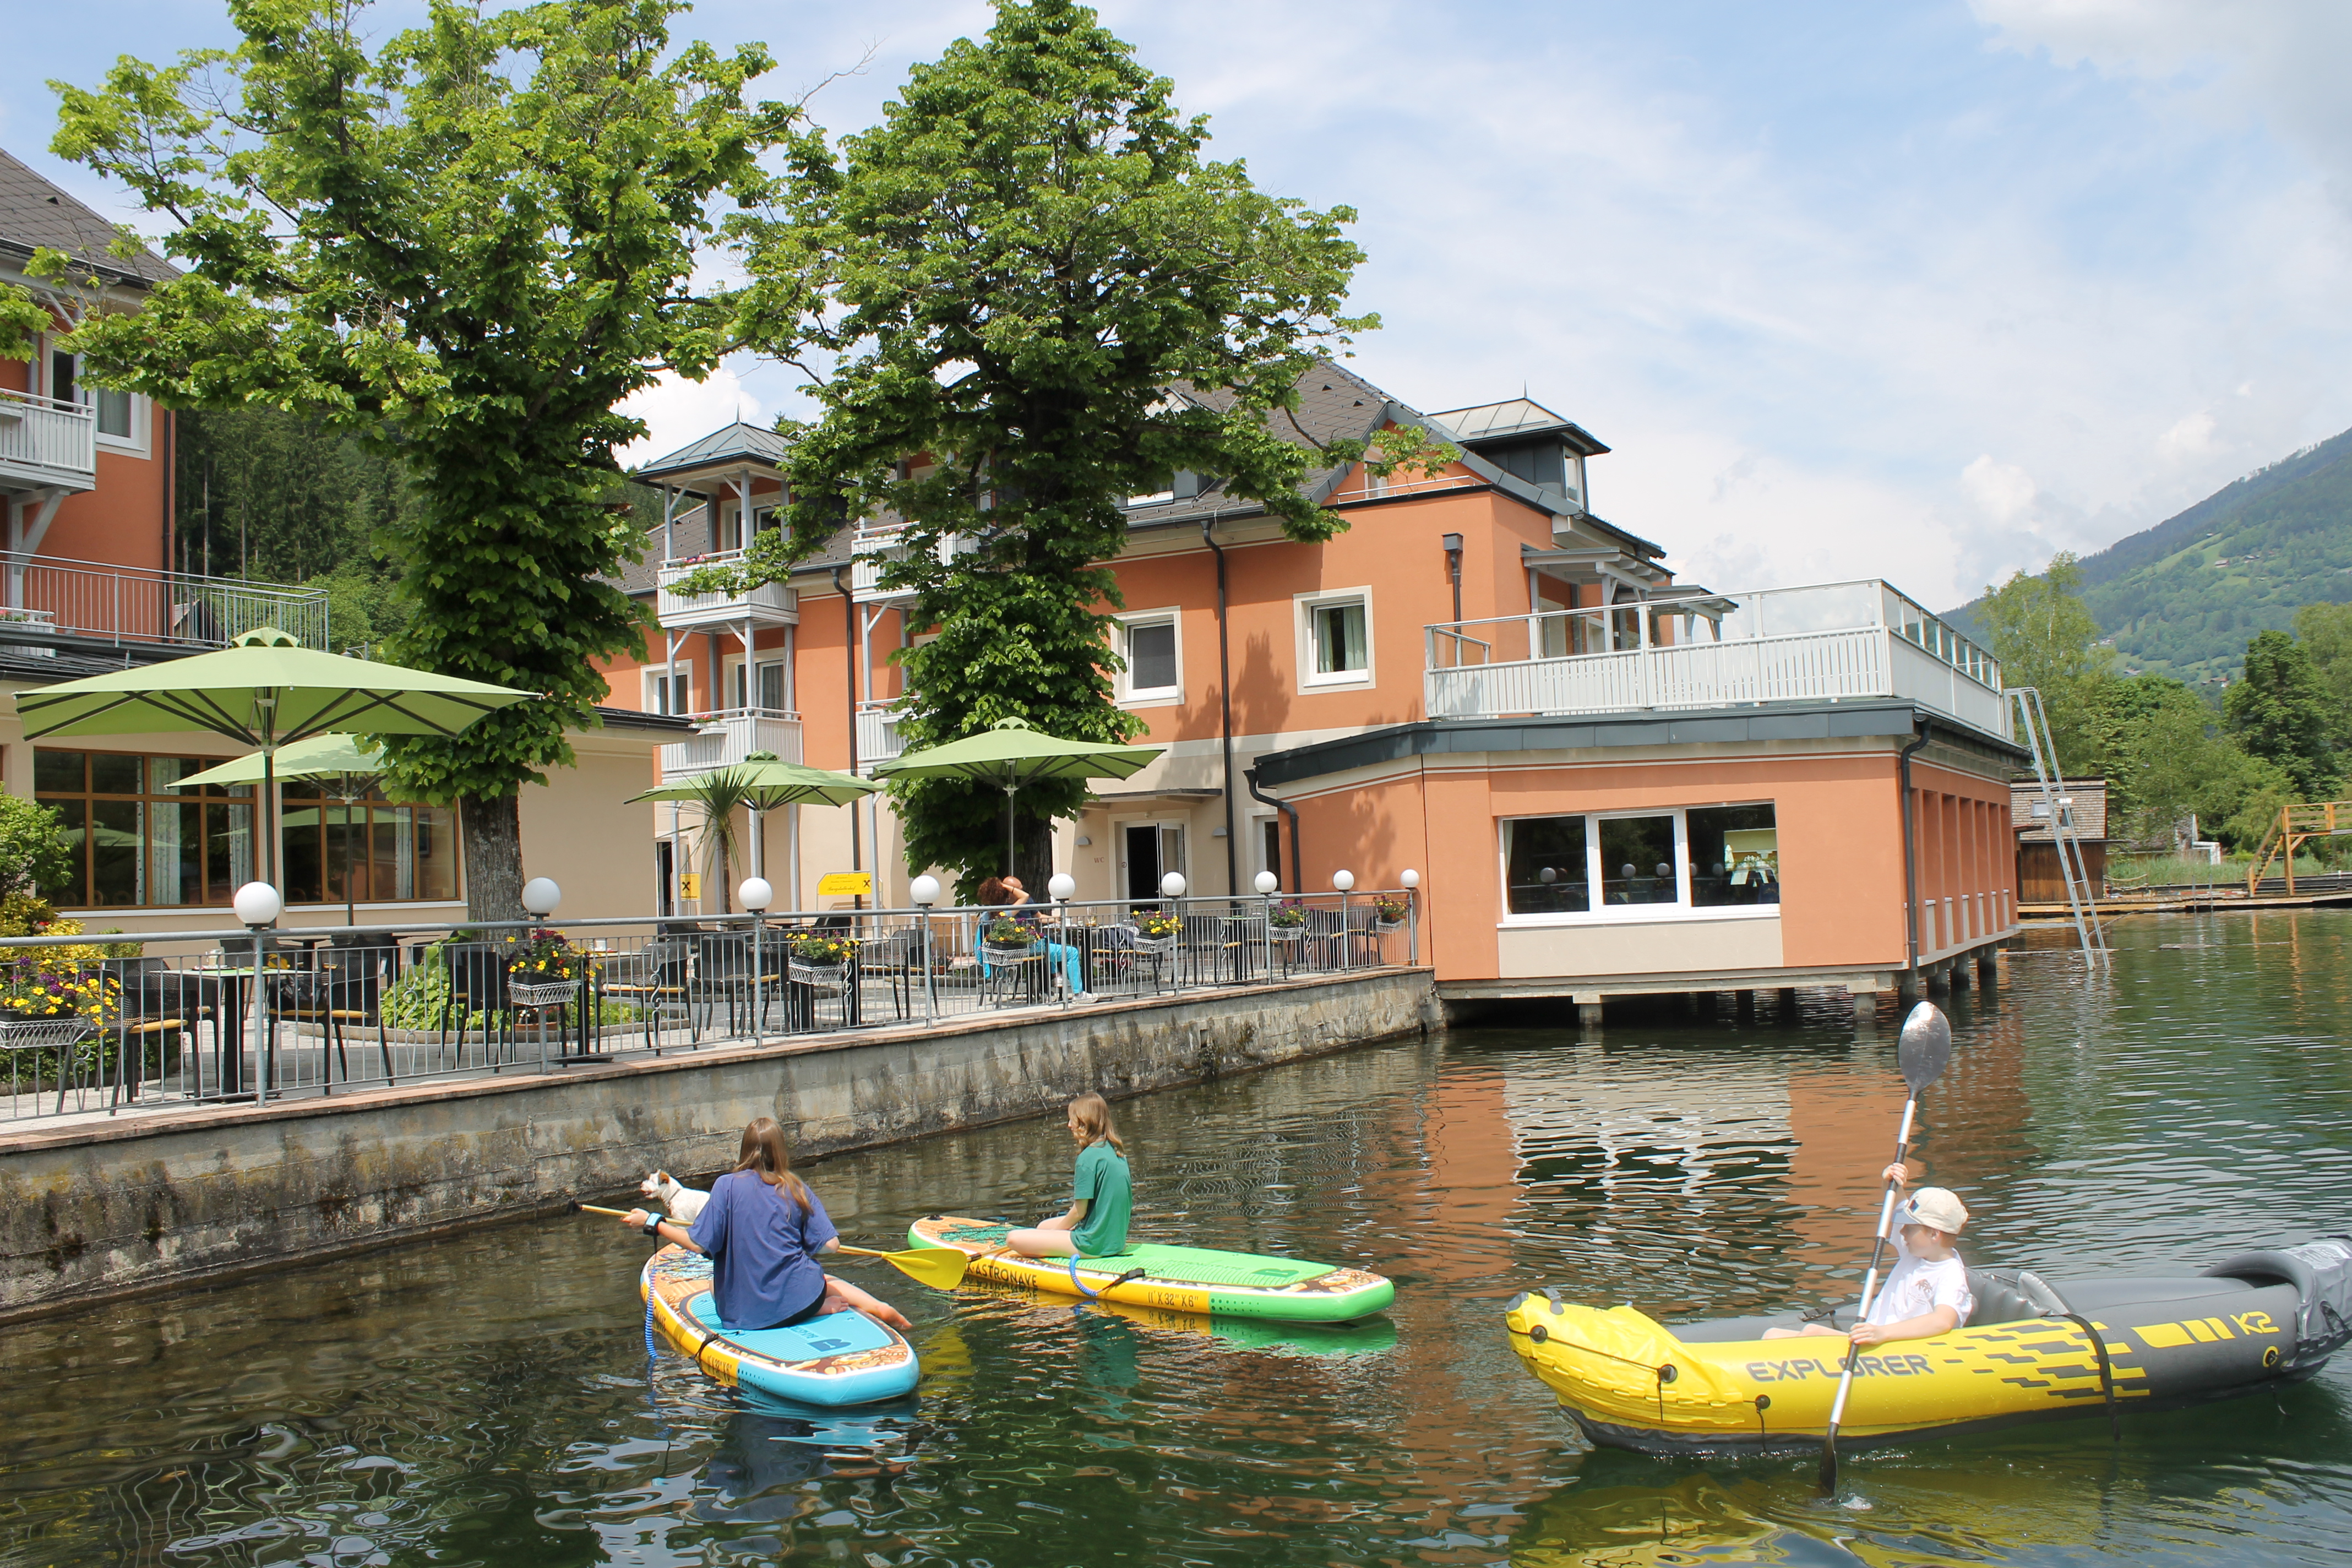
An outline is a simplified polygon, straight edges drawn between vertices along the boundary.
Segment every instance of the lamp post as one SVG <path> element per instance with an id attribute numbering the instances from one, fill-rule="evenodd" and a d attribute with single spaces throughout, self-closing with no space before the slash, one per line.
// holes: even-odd
<path id="1" fill-rule="evenodd" d="M 751 981 L 753 1018 L 753 1042 L 755 1049 L 761 1044 L 764 1016 L 762 943 L 764 911 L 771 906 L 774 895 L 772 884 L 766 879 L 755 876 L 743 880 L 737 890 L 738 900 L 751 916 Z"/>
<path id="2" fill-rule="evenodd" d="M 1407 868 L 1401 873 L 1399 879 L 1401 886 L 1407 891 L 1408 924 L 1408 954 L 1409 963 L 1418 966 L 1418 900 L 1417 890 L 1422 878 L 1416 868 Z"/>
<path id="3" fill-rule="evenodd" d="M 1179 872 L 1171 871 L 1162 877 L 1160 887 L 1162 897 L 1170 903 L 1170 913 L 1179 920 L 1178 941 L 1174 956 L 1178 970 L 1180 988 L 1182 983 L 1183 959 L 1189 944 L 1183 942 L 1184 929 L 1183 912 L 1179 902 L 1184 896 L 1187 886 L 1186 879 Z"/>
<path id="4" fill-rule="evenodd" d="M 283 911 L 283 900 L 278 889 L 268 882 L 256 881 L 244 884 L 233 897 L 233 909 L 238 920 L 247 926 L 252 936 L 255 997 L 254 1018 L 257 1068 L 260 1074 L 256 1091 L 257 1103 L 266 1103 L 269 1085 L 274 1077 L 274 1038 L 268 1035 L 267 979 L 264 960 L 265 933 Z M 243 1047 L 237 1050 L 238 1079 L 242 1079 Z"/>
<path id="5" fill-rule="evenodd" d="M 1262 899 L 1261 919 L 1265 932 L 1264 942 L 1266 959 L 1266 970 L 1270 980 L 1274 967 L 1271 918 L 1274 898 L 1279 887 L 1279 879 L 1272 870 L 1263 870 L 1254 879 L 1254 887 Z"/>
<path id="6" fill-rule="evenodd" d="M 553 914 L 562 899 L 560 886 L 551 879 L 534 878 L 525 883 L 520 899 L 525 910 L 537 921 L 543 921 Z M 533 1008 L 535 1029 L 539 1038 L 542 1070 L 547 1067 L 543 1008 Z M 584 1006 L 580 1010 L 582 1016 L 581 1055 L 588 1053 Z M 584 973 L 581 981 L 583 994 L 586 983 Z"/>
<path id="7" fill-rule="evenodd" d="M 1333 873 L 1331 885 L 1340 895 L 1339 911 L 1341 916 L 1339 937 L 1342 948 L 1342 972 L 1352 970 L 1353 934 L 1349 923 L 1348 894 L 1354 885 L 1353 873 L 1342 868 Z"/>
<path id="8" fill-rule="evenodd" d="M 927 1026 L 936 1022 L 936 1007 L 932 952 L 931 910 L 940 893 L 940 885 L 936 878 L 927 874 L 916 878 L 910 887 L 910 898 L 919 910 L 926 1015 Z"/>
<path id="9" fill-rule="evenodd" d="M 1066 913 L 1066 903 L 1074 895 L 1076 889 L 1075 879 L 1066 872 L 1056 872 L 1050 877 L 1047 887 L 1049 896 L 1055 904 L 1057 929 L 1066 959 L 1069 944 Z M 1064 1005 L 1066 1010 L 1074 1000 L 1072 988 L 1067 982 L 1066 970 L 1063 976 Z"/>

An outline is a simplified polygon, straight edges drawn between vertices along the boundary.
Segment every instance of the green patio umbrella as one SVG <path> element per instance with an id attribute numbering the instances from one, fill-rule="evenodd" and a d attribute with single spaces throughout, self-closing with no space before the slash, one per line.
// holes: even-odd
<path id="1" fill-rule="evenodd" d="M 877 776 L 956 777 L 995 784 L 1006 794 L 1007 874 L 1012 872 L 1014 839 L 1013 796 L 1022 784 L 1040 780 L 1129 777 L 1160 756 L 1165 748 L 1065 740 L 1042 733 L 1019 718 L 1006 718 L 980 733 L 877 763 Z"/>
<path id="2" fill-rule="evenodd" d="M 273 807 L 276 755 L 289 744 L 330 732 L 454 736 L 493 710 L 534 698 L 530 692 L 305 648 L 281 629 L 264 627 L 239 636 L 226 649 L 20 692 L 15 700 L 26 741 L 55 735 L 93 736 L 164 731 L 208 731 L 259 748 L 263 760 L 263 810 L 271 816 L 263 834 L 273 886 L 280 874 Z"/>
<path id="3" fill-rule="evenodd" d="M 730 775 L 742 791 L 751 810 L 751 865 L 760 866 L 761 822 L 766 813 L 786 805 L 803 804 L 844 805 L 877 791 L 880 785 L 855 775 L 782 761 L 770 752 L 751 752 L 743 762 L 715 771 Z M 698 798 L 698 776 L 657 787 L 630 798 L 629 804 L 650 801 L 691 802 Z"/>
<path id="4" fill-rule="evenodd" d="M 349 734 L 331 733 L 314 736 L 279 748 L 274 758 L 257 752 L 191 775 L 166 787 L 173 788 L 274 782 L 275 778 L 310 778 L 320 781 L 326 795 L 343 805 L 347 826 L 351 810 L 379 781 L 389 764 L 375 742 Z M 289 826 L 316 826 L 321 816 L 292 813 L 279 818 L 279 830 Z M 355 904 L 347 867 L 347 924 L 355 925 Z"/>

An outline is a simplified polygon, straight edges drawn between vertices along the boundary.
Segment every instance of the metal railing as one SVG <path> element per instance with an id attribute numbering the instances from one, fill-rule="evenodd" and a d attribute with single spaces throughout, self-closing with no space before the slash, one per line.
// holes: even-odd
<path id="1" fill-rule="evenodd" d="M 705 566 L 731 564 L 740 560 L 745 552 L 739 549 L 664 563 L 656 572 L 656 617 L 664 627 L 722 625 L 749 621 L 761 626 L 798 623 L 797 591 L 782 583 L 766 584 L 740 594 L 717 593 L 692 595 L 677 592 L 674 585 L 692 572 Z"/>
<path id="2" fill-rule="evenodd" d="M 739 709 L 697 717 L 701 727 L 692 739 L 661 746 L 661 765 L 666 780 L 740 763 L 754 752 L 770 752 L 782 761 L 798 763 L 803 758 L 801 718 L 792 711 L 761 709 Z"/>
<path id="3" fill-rule="evenodd" d="M 0 476 L 88 490 L 95 485 L 95 413 L 88 405 L 0 388 Z"/>
<path id="4" fill-rule="evenodd" d="M 329 603 L 325 591 L 201 574 L 124 567 L 21 553 L 0 552 L 0 626 L 13 622 L 115 642 L 219 647 L 246 632 L 268 626 L 282 629 L 308 648 L 331 649 Z"/>
<path id="5" fill-rule="evenodd" d="M 1869 580 L 1805 588 L 1703 595 L 1433 625 L 1425 627 L 1425 702 L 1432 718 L 1507 717 L 1731 707 L 1769 702 L 1886 697 L 1915 700 L 1992 734 L 2007 737 L 2011 721 L 1996 660 L 1883 581 Z"/>
<path id="6" fill-rule="evenodd" d="M 1418 961 L 1418 910 L 1413 895 L 1401 890 L 1283 900 L 1202 898 L 982 909 L 850 910 L 686 921 L 614 919 L 560 922 L 175 932 L 102 939 L 138 955 L 99 958 L 88 937 L 0 938 L 0 984 L 21 996 L 36 973 L 79 998 L 78 1010 L 54 1018 L 0 1015 L 0 1121 L 19 1121 L 195 1103 L 249 1103 L 453 1078 L 562 1071 L 571 1067 L 866 1029 L 927 1026 L 1395 967 Z M 563 939 L 576 970 L 569 979 L 548 974 L 551 935 Z"/>

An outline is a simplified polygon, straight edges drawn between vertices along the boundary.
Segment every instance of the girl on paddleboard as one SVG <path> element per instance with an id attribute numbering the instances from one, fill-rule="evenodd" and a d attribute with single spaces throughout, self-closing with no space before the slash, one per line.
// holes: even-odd
<path id="1" fill-rule="evenodd" d="M 1074 1180 L 1073 1203 L 1067 1213 L 1045 1220 L 1036 1227 L 1011 1231 L 1005 1244 L 1013 1251 L 1031 1258 L 1059 1256 L 1106 1257 L 1125 1251 L 1131 1205 L 1131 1181 L 1122 1142 L 1116 1131 L 1107 1100 L 1091 1090 L 1074 1099 L 1067 1109 L 1067 1127 L 1079 1150 Z"/>
<path id="2" fill-rule="evenodd" d="M 825 1274 L 814 1256 L 838 1247 L 837 1233 L 819 1199 L 792 1170 L 782 1130 L 772 1117 L 759 1117 L 742 1131 L 737 1168 L 713 1184 L 708 1202 L 689 1229 L 635 1208 L 624 1220 L 659 1240 L 680 1245 L 713 1258 L 713 1300 L 727 1330 L 748 1331 L 793 1324 L 853 1308 L 903 1331 L 912 1326 L 901 1312 L 859 1288 Z"/>

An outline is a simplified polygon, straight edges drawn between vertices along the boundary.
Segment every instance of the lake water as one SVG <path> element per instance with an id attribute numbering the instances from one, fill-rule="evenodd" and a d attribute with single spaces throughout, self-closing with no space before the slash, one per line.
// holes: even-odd
<path id="1" fill-rule="evenodd" d="M 297 1270 L 266 1280 L 0 1330 L 0 1563 L 32 1564 L 1043 1564 L 2321 1563 L 2352 1558 L 2352 1353 L 2312 1383 L 2197 1410 L 2126 1418 L 2119 1447 L 2098 1419 L 2006 1436 L 1923 1441 L 1848 1458 L 1843 1503 L 1817 1501 L 1807 1461 L 1700 1465 L 1588 1449 L 1509 1350 L 1499 1316 L 1510 1295 L 1543 1285 L 1675 1318 L 1803 1307 L 1855 1286 L 1902 1097 L 1892 1012 L 1874 1034 L 1809 995 L 1794 1018 L 1659 1010 L 1613 1018 L 1601 1042 L 1529 1022 L 1355 1052 L 1119 1106 L 1139 1175 L 1137 1226 L 1153 1237 L 1363 1263 L 1399 1284 L 1387 1321 L 1353 1332 L 1260 1334 L 970 1289 L 942 1297 L 869 1263 L 857 1275 L 914 1316 L 927 1377 L 908 1406 L 814 1425 L 743 1405 L 671 1354 L 648 1359 L 633 1279 L 648 1244 L 611 1220 L 550 1219 Z M 1999 987 L 1954 996 L 1955 1062 L 1927 1100 L 1921 1153 L 1976 1213 L 1964 1250 L 1977 1263 L 2163 1268 L 2352 1228 L 2351 916 L 2305 913 L 2126 921 L 2111 980 L 2049 947 L 2012 954 Z M 1057 1117 L 824 1162 L 807 1169 L 848 1240 L 895 1247 L 909 1217 L 933 1210 L 1032 1217 L 1060 1207 L 1071 1154 Z M 903 1475 L 876 1475 L 872 1454 L 906 1457 Z"/>

